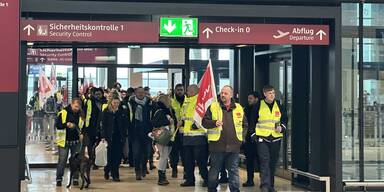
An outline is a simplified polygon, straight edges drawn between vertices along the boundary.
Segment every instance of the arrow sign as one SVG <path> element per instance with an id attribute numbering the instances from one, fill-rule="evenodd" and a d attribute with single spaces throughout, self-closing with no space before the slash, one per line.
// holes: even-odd
<path id="1" fill-rule="evenodd" d="M 172 23 L 172 20 L 168 20 L 168 24 L 165 24 L 164 27 L 167 31 L 168 33 L 172 33 L 172 31 L 176 29 L 176 25 Z"/>
<path id="2" fill-rule="evenodd" d="M 209 28 L 205 28 L 207 29 L 203 30 L 203 34 L 207 33 L 206 34 L 206 38 L 209 39 L 210 35 L 210 33 L 213 34 L 213 31 Z"/>
<path id="3" fill-rule="evenodd" d="M 323 30 L 319 30 L 316 34 L 316 35 L 320 36 L 320 40 L 323 40 L 323 35 L 327 36 L 326 35 L 326 34 Z"/>
<path id="4" fill-rule="evenodd" d="M 30 36 L 31 34 L 31 30 L 34 31 L 36 30 L 29 24 L 30 25 L 25 26 L 23 29 L 23 31 L 27 30 L 27 35 Z"/>

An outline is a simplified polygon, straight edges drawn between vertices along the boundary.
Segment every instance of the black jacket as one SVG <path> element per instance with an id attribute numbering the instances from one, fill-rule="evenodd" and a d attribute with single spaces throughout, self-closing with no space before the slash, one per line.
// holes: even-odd
<path id="1" fill-rule="evenodd" d="M 67 111 L 67 115 L 66 120 L 64 123 L 62 120 L 62 113 L 59 114 L 55 120 L 56 128 L 60 130 L 66 129 L 66 141 L 78 141 L 79 139 L 80 130 L 78 126 L 81 113 L 80 111 L 76 113 L 73 112 L 70 105 L 63 109 Z M 76 126 L 73 128 L 68 128 L 67 125 L 68 122 L 72 123 Z"/>
<path id="2" fill-rule="evenodd" d="M 131 113 L 133 117 L 132 120 L 132 136 L 136 138 L 138 138 L 147 137 L 148 133 L 152 131 L 152 126 L 151 122 L 152 110 L 153 110 L 152 105 L 150 98 L 147 97 L 147 101 L 143 107 L 143 121 L 141 122 L 135 119 L 136 111 L 138 105 L 139 105 L 135 100 L 135 96 L 134 96 L 130 98 L 129 102 L 131 105 L 132 109 L 132 113 Z"/>
<path id="3" fill-rule="evenodd" d="M 114 113 L 107 109 L 103 111 L 102 117 L 101 130 L 101 138 L 105 138 L 108 142 L 108 143 L 112 143 L 113 137 L 114 139 L 113 134 L 117 131 L 119 134 L 119 139 L 123 142 L 127 135 L 127 131 L 129 124 L 128 116 L 122 108 L 120 108 Z"/>
<path id="4" fill-rule="evenodd" d="M 97 105 L 97 102 L 95 98 L 90 98 L 92 99 L 87 100 L 87 102 L 84 110 L 86 114 L 84 115 L 88 116 L 88 105 L 90 104 L 92 107 L 91 113 L 90 115 L 89 126 L 85 126 L 87 125 L 85 124 L 84 132 L 88 134 L 89 134 L 90 137 L 98 137 L 100 134 L 100 124 L 102 117 L 102 111 L 101 109 L 103 104 L 107 103 L 106 100 L 103 99 L 99 102 L 101 102 L 100 109 Z"/>

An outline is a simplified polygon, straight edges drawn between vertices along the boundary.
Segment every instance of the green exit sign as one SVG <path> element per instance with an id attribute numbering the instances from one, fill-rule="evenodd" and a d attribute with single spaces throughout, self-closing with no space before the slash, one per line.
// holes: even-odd
<path id="1" fill-rule="evenodd" d="M 160 37 L 198 37 L 198 19 L 196 18 L 160 18 Z"/>

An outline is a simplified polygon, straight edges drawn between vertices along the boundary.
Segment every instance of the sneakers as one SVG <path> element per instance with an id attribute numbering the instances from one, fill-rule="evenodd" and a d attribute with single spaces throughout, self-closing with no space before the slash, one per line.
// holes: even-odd
<path id="1" fill-rule="evenodd" d="M 56 184 L 57 187 L 61 187 L 62 185 L 62 181 L 57 181 Z"/>

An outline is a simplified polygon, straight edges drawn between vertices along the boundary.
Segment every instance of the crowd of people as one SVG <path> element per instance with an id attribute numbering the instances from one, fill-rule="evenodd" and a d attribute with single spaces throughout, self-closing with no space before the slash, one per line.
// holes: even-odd
<path id="1" fill-rule="evenodd" d="M 59 162 L 57 168 L 57 186 L 61 186 L 66 162 L 69 155 L 81 151 L 81 147 L 87 147 L 87 154 L 91 161 L 95 163 L 95 147 L 101 142 L 106 142 L 108 146 L 108 161 L 104 169 L 104 176 L 106 180 L 120 181 L 119 168 L 122 163 L 135 168 L 136 181 L 144 179 L 150 170 L 157 169 L 153 161 L 156 153 L 158 157 L 158 185 L 169 185 L 166 172 L 167 168 L 172 169 L 171 178 L 179 178 L 178 165 L 183 166 L 183 176 L 184 182 L 179 185 L 183 187 L 191 187 L 196 185 L 195 170 L 197 164 L 202 181 L 201 185 L 207 188 L 209 192 L 217 191 L 219 183 L 228 182 L 231 192 L 240 191 L 239 164 L 240 159 L 239 155 L 242 149 L 246 156 L 247 180 L 242 187 L 250 187 L 255 185 L 253 179 L 256 167 L 260 172 L 260 187 L 263 192 L 275 191 L 274 184 L 274 177 L 275 167 L 278 158 L 281 139 L 286 128 L 287 118 L 285 109 L 279 101 L 275 99 L 275 89 L 271 86 L 264 86 L 262 99 L 257 92 L 253 92 L 248 95 L 248 105 L 243 108 L 234 98 L 233 88 L 227 85 L 222 88 L 218 97 L 218 101 L 213 103 L 209 106 L 201 123 L 196 122 L 194 115 L 198 97 L 199 89 L 198 85 L 190 85 L 186 88 L 179 83 L 170 94 L 160 94 L 152 98 L 148 88 L 139 87 L 122 90 L 120 84 L 116 83 L 112 89 L 106 90 L 101 88 L 91 87 L 83 94 L 73 99 L 70 104 L 59 112 L 56 120 L 57 136 L 57 143 L 59 147 Z M 156 140 L 159 132 L 165 135 L 169 133 L 169 140 Z M 79 185 L 75 175 L 74 185 Z M 94 170 L 99 168 L 93 165 Z"/>

